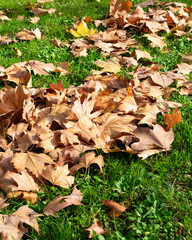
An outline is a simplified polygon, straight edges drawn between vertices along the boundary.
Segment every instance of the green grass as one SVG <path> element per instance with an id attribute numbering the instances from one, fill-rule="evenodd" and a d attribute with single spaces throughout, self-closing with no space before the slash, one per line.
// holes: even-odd
<path id="1" fill-rule="evenodd" d="M 181 110 L 183 121 L 174 127 L 175 138 L 171 151 L 158 154 L 143 161 L 134 155 L 119 153 L 104 154 L 105 164 L 102 175 L 99 171 L 98 167 L 93 165 L 88 170 L 86 178 L 82 181 L 85 171 L 81 169 L 75 176 L 75 182 L 83 194 L 83 206 L 71 206 L 57 213 L 57 219 L 51 216 L 38 218 L 40 229 L 40 235 L 28 226 L 29 234 L 34 240 L 51 240 L 88 239 L 88 232 L 84 230 L 89 227 L 93 221 L 94 215 L 97 214 L 97 218 L 102 221 L 104 229 L 109 231 L 104 235 L 94 237 L 94 239 L 103 240 L 117 239 L 121 240 L 130 239 L 139 239 L 152 240 L 159 239 L 188 240 L 192 239 L 192 196 L 191 179 L 192 165 L 191 161 L 192 145 L 192 104 L 190 96 L 181 96 L 176 93 L 172 93 L 170 99 L 184 104 Z M 0 34 L 14 38 L 15 33 L 25 28 L 30 29 L 39 28 L 44 36 L 44 40 L 35 40 L 28 42 L 19 42 L 0 47 L 0 65 L 7 67 L 14 63 L 29 60 L 39 60 L 47 63 L 51 62 L 55 64 L 68 61 L 70 74 L 60 78 L 63 84 L 67 87 L 73 84 L 78 86 L 93 68 L 97 69 L 93 62 L 98 59 L 102 59 L 101 53 L 95 49 L 89 52 L 88 57 L 74 58 L 67 47 L 58 48 L 51 45 L 51 40 L 55 38 L 65 41 L 73 37 L 66 30 L 66 26 L 71 26 L 76 20 L 74 16 L 81 18 L 85 16 L 91 15 L 93 19 L 102 19 L 109 10 L 109 0 L 94 1 L 78 0 L 57 0 L 45 4 L 45 8 L 53 7 L 57 9 L 56 13 L 52 15 L 45 14 L 35 26 L 27 20 L 33 15 L 22 6 L 28 1 L 24 0 L 1 0 L 1 9 L 6 10 L 7 14 L 12 20 L 0 25 Z M 187 54 L 192 51 L 192 43 L 185 37 L 180 38 L 175 36 L 163 34 L 170 52 L 163 52 L 157 48 L 153 49 L 149 47 L 149 41 L 142 38 L 140 33 L 135 31 L 131 33 L 142 45 L 141 49 L 148 51 L 153 56 L 153 60 L 162 66 L 162 72 L 174 69 L 179 62 L 182 54 Z M 38 193 L 39 201 L 33 205 L 28 203 L 31 208 L 40 213 L 48 203 L 57 196 L 68 194 L 72 191 L 51 186 L 44 186 L 44 193 Z M 128 209 L 118 218 L 110 219 L 106 214 L 107 209 L 100 199 L 111 200 L 123 203 Z M 33 87 L 47 87 L 49 82 L 57 83 L 59 74 L 52 73 L 48 76 L 33 76 Z M 12 199 L 9 206 L 1 212 L 4 214 L 11 213 L 26 203 L 17 199 Z M 21 57 L 17 58 L 14 47 L 19 49 L 22 53 Z M 25 20 L 15 20 L 20 15 L 24 16 Z M 27 240 L 32 239 L 25 235 L 22 239 Z M 125 68 L 120 74 L 126 75 Z M 191 0 L 182 2 L 191 4 Z M 60 17 L 58 12 L 64 12 Z M 136 4 L 140 1 L 132 1 Z M 35 0 L 30 0 L 34 4 Z"/>

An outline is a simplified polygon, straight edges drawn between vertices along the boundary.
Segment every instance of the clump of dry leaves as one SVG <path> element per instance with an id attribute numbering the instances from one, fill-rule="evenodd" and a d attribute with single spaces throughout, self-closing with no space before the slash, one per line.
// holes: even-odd
<path id="1" fill-rule="evenodd" d="M 151 40 L 151 47 L 165 47 L 166 43 L 156 33 L 162 29 L 180 36 L 187 33 L 184 30 L 186 25 L 192 26 L 189 17 L 191 9 L 182 4 L 163 3 L 164 10 L 159 7 L 155 10 L 150 7 L 149 12 L 145 12 L 142 7 L 151 6 L 154 1 L 148 1 L 140 4 L 131 12 L 131 1 L 111 0 L 109 19 L 95 21 L 96 26 L 102 24 L 107 27 L 107 31 L 95 33 L 87 28 L 86 19 L 68 31 L 76 37 L 86 36 L 86 39 L 76 39 L 69 46 L 75 56 L 86 56 L 89 49 L 96 47 L 100 49 L 104 55 L 113 57 L 105 61 L 99 60 L 95 62 L 102 70 L 93 72 L 92 76 L 87 76 L 83 84 L 77 87 L 72 86 L 66 89 L 60 81 L 56 84 L 49 84 L 49 88 L 32 89 L 32 74 L 47 75 L 49 71 L 61 72 L 61 76 L 68 73 L 68 63 L 61 63 L 58 68 L 51 64 L 33 60 L 14 64 L 6 69 L 0 65 L 0 77 L 6 86 L 0 90 L 0 146 L 2 150 L 0 154 L 0 187 L 6 194 L 6 198 L 20 197 L 32 203 L 36 202 L 38 198 L 37 192 L 42 191 L 42 185 L 49 181 L 52 185 L 68 188 L 74 184 L 74 175 L 81 167 L 86 169 L 92 164 L 97 164 L 101 172 L 104 164 L 102 155 L 96 156 L 94 150 L 102 149 L 104 153 L 121 151 L 137 155 L 143 159 L 160 152 L 170 150 L 174 137 L 172 127 L 181 120 L 181 114 L 178 108 L 182 105 L 167 99 L 173 89 L 168 88 L 173 82 L 177 82 L 177 87 L 184 86 L 180 94 L 192 94 L 192 84 L 185 75 L 192 71 L 189 63 L 192 56 L 183 56 L 183 62 L 175 70 L 166 72 L 159 72 L 160 67 L 153 63 L 150 54 L 144 51 L 136 50 L 127 57 L 120 55 L 131 47 L 137 47 L 138 43 L 134 38 L 127 38 L 127 30 L 131 27 L 137 28 L 141 31 L 148 32 L 144 36 Z M 22 223 L 27 223 L 38 232 L 38 224 L 36 218 L 43 215 L 36 213 L 26 205 L 18 209 L 15 213 L 8 215 L 0 215 L 0 232 L 4 239 L 20 239 L 27 232 Z M 55 216 L 58 211 L 70 205 L 81 205 L 82 193 L 74 187 L 72 194 L 64 197 L 60 196 L 51 201 L 44 209 L 44 214 Z M 127 77 L 124 79 L 115 73 L 120 71 L 122 63 L 128 67 L 137 65 L 140 58 L 146 58 L 150 60 L 149 66 L 136 67 L 131 78 Z M 17 34 L 17 39 L 24 40 L 41 39 L 39 29 L 32 31 L 24 30 Z M 102 202 L 113 210 L 108 215 L 118 217 L 126 208 L 122 205 L 118 204 L 111 200 L 107 201 Z M 106 233 L 102 227 L 102 223 L 95 219 L 93 225 L 87 229 L 90 233 L 89 237 L 93 237 L 92 229 L 98 234 Z M 31 10 L 36 16 L 45 13 L 44 9 L 32 6 Z M 160 112 L 164 116 L 166 125 L 162 126 L 157 123 L 157 116 Z M 0 202 L 0 209 L 8 205 L 5 198 L 1 195 Z M 4 37 L 0 39 L 1 45 L 13 41 Z M 64 46 L 56 38 L 52 43 L 58 47 Z M 8 80 L 16 83 L 18 87 L 14 88 L 7 85 Z M 37 2 L 48 2 L 48 0 L 41 0 Z M 173 114 L 168 113 L 174 108 Z"/>

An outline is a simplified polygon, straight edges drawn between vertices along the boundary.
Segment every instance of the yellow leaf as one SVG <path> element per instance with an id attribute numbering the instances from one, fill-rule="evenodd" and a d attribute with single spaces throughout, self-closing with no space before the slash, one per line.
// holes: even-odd
<path id="1" fill-rule="evenodd" d="M 89 30 L 87 25 L 86 22 L 82 21 L 78 24 L 75 24 L 73 29 L 70 29 L 68 32 L 72 34 L 75 37 L 80 37 L 84 36 L 82 37 L 89 36 L 91 34 L 95 34 L 95 30 L 92 28 Z"/>

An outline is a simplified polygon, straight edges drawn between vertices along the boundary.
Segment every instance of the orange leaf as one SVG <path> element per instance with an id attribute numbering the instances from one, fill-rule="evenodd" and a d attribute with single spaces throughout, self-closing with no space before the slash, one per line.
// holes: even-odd
<path id="1" fill-rule="evenodd" d="M 172 112 L 172 116 L 170 113 L 165 114 L 164 119 L 166 125 L 167 125 L 165 129 L 167 131 L 171 128 L 176 124 L 180 122 L 181 122 L 182 119 L 180 110 L 178 109 L 174 109 L 173 114 Z"/>
<path id="2" fill-rule="evenodd" d="M 116 216 L 114 217 L 118 217 L 121 213 L 122 211 L 123 213 L 126 209 L 126 207 L 124 207 L 124 205 L 114 202 L 116 201 L 111 200 L 105 201 L 106 200 L 101 200 L 106 206 L 112 209 L 109 213 L 108 211 L 107 214 L 111 217 Z"/>

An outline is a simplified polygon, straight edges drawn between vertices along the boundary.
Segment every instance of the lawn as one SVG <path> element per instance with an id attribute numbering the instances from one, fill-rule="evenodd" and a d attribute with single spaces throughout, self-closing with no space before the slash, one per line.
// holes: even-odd
<path id="1" fill-rule="evenodd" d="M 93 239 L 103 240 L 116 239 L 122 240 L 129 239 L 140 239 L 151 240 L 160 239 L 187 240 L 192 238 L 192 180 L 191 176 L 192 170 L 192 100 L 191 96 L 179 94 L 176 90 L 170 94 L 169 100 L 181 103 L 180 109 L 182 117 L 182 121 L 173 127 L 174 139 L 171 150 L 155 154 L 143 160 L 136 155 L 123 152 L 115 152 L 105 153 L 99 149 L 95 150 L 97 155 L 102 154 L 104 161 L 103 174 L 97 165 L 92 165 L 87 169 L 85 177 L 85 169 L 80 169 L 75 175 L 75 185 L 83 194 L 82 205 L 77 206 L 72 205 L 56 213 L 57 217 L 49 216 L 38 216 L 39 234 L 28 225 L 24 225 L 28 231 L 21 239 L 27 240 L 31 239 L 40 240 L 88 239 L 89 232 L 85 230 L 90 227 L 95 217 L 100 220 L 106 233 L 102 235 L 96 235 Z M 109 0 L 92 1 L 84 0 L 56 0 L 43 4 L 45 9 L 56 8 L 56 13 L 42 15 L 36 24 L 30 22 L 29 18 L 35 15 L 27 9 L 37 1 L 31 0 L 27 5 L 27 0 L 1 0 L 1 9 L 12 21 L 0 22 L 0 36 L 6 35 L 13 40 L 15 34 L 25 28 L 30 30 L 38 27 L 43 36 L 41 40 L 35 39 L 31 41 L 20 41 L 0 46 L 0 65 L 7 68 L 12 64 L 31 60 L 37 60 L 47 63 L 52 63 L 56 66 L 60 62 L 69 62 L 69 73 L 60 77 L 58 72 L 50 72 L 49 76 L 32 75 L 32 86 L 36 88 L 49 87 L 48 83 L 56 83 L 60 80 L 66 88 L 72 85 L 79 86 L 87 76 L 92 74 L 91 69 L 100 70 L 94 63 L 97 59 L 106 59 L 97 48 L 87 51 L 89 55 L 75 58 L 68 47 L 56 47 L 50 42 L 56 38 L 64 42 L 74 38 L 68 31 L 77 20 L 90 15 L 93 20 L 104 19 L 109 12 Z M 154 62 L 162 66 L 161 71 L 164 72 L 174 70 L 181 61 L 182 55 L 187 55 L 192 52 L 192 42 L 185 36 L 180 37 L 163 32 L 159 33 L 165 38 L 168 51 L 150 47 L 150 41 L 141 37 L 143 33 L 132 29 L 129 34 L 139 42 L 140 50 L 147 51 L 152 57 Z M 29 200 L 27 203 L 31 209 L 40 214 L 48 203 L 59 195 L 65 196 L 71 194 L 72 188 L 66 189 L 48 184 L 43 186 L 43 192 L 38 192 L 38 200 L 33 205 Z M 106 214 L 108 209 L 101 200 L 112 200 L 125 206 L 126 210 L 118 217 L 111 217 Z M 7 207 L 2 209 L 2 214 L 10 214 L 16 211 L 21 206 L 26 205 L 26 201 L 16 198 L 11 198 Z M 125 78 L 134 68 L 127 69 L 124 66 L 118 74 Z M 19 58 L 14 48 L 19 49 L 22 54 Z M 158 115 L 158 122 L 163 123 L 162 115 Z M 177 2 L 187 3 L 191 7 L 191 0 Z M 89 28 L 96 28 L 93 23 L 89 23 Z M 142 1 L 133 1 L 133 6 Z M 4 88 L 4 83 L 0 81 L 0 87 Z M 17 16 L 25 17 L 20 20 Z M 106 29 L 100 25 L 99 29 Z M 192 74 L 187 75 L 192 79 Z M 172 87 L 177 87 L 173 82 Z M 10 86 L 15 86 L 12 82 Z"/>

